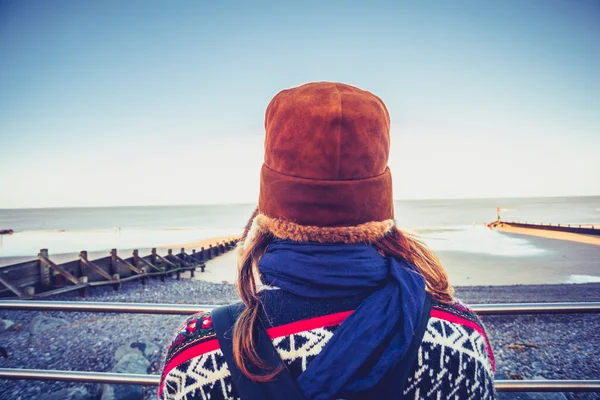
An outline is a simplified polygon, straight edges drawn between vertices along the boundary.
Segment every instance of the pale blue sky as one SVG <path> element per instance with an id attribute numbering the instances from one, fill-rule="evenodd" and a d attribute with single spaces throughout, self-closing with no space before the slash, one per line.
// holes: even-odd
<path id="1" fill-rule="evenodd" d="M 0 208 L 249 202 L 257 199 L 259 170 L 262 158 L 264 108 L 277 91 L 311 81 L 327 80 L 345 82 L 376 93 L 387 103 L 392 119 L 392 167 L 396 198 L 439 198 L 586 195 L 600 195 L 600 1 L 470 1 L 285 2 L 111 1 L 5 1 L 0 1 Z"/>

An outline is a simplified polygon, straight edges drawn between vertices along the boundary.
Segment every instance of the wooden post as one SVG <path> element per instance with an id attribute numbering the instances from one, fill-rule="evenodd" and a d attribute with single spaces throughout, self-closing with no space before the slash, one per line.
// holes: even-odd
<path id="1" fill-rule="evenodd" d="M 117 250 L 115 249 L 111 249 L 110 256 L 111 254 L 111 265 L 110 272 L 114 280 L 118 281 L 117 282 L 113 287 L 115 291 L 120 290 L 120 289 L 122 285 L 120 281 L 120 275 L 118 272 L 118 267 Z"/>
<path id="2" fill-rule="evenodd" d="M 50 268 L 44 263 L 40 261 L 39 262 L 40 274 L 41 282 L 42 286 L 46 287 L 50 286 L 51 282 L 50 281 Z M 38 257 L 41 257 L 48 258 L 48 249 L 41 249 L 39 255 L 38 253 Z"/>
<path id="3" fill-rule="evenodd" d="M 88 286 L 86 285 L 86 286 L 80 289 L 79 290 L 79 295 L 82 297 L 88 297 Z M 79 279 L 82 284 L 86 284 L 88 283 L 88 277 L 86 276 L 81 276 L 80 279 Z"/>
<path id="4" fill-rule="evenodd" d="M 154 265 L 156 265 L 156 261 L 157 257 L 156 256 L 156 248 L 152 248 L 151 253 L 151 263 Z"/>
<path id="5" fill-rule="evenodd" d="M 134 266 L 140 268 L 140 266 L 139 253 L 137 249 L 134 249 L 133 252 L 133 258 Z"/>
<path id="6" fill-rule="evenodd" d="M 113 276 L 112 274 L 112 279 L 116 281 L 117 282 L 113 285 L 113 289 L 116 291 L 121 289 L 122 284 L 120 281 L 120 275 L 118 274 L 114 274 Z"/>
<path id="7" fill-rule="evenodd" d="M 80 266 L 81 276 L 84 277 L 88 277 L 88 272 L 89 268 L 86 264 L 82 259 L 83 259 L 87 260 L 88 256 L 88 252 L 84 250 L 85 251 L 80 251 Z"/>
<path id="8" fill-rule="evenodd" d="M 157 264 L 157 259 L 156 248 L 152 248 L 151 251 L 151 261 L 152 265 L 156 266 Z M 161 282 L 165 282 L 165 273 L 164 273 L 160 275 Z M 164 268 L 163 269 L 164 271 Z"/>
<path id="9" fill-rule="evenodd" d="M 195 249 L 192 249 L 192 257 L 195 265 L 197 265 L 196 258 L 194 256 L 196 252 Z M 195 270 L 196 270 L 195 268 L 191 270 L 191 277 L 192 279 L 195 275 Z"/>
<path id="10" fill-rule="evenodd" d="M 115 249 L 111 249 L 110 253 L 111 257 L 111 264 L 110 271 L 111 275 L 117 274 L 118 272 L 118 267 L 117 250 Z"/>
<path id="11" fill-rule="evenodd" d="M 139 253 L 137 249 L 136 249 L 134 250 L 133 251 L 133 262 L 135 267 L 141 269 L 146 273 L 148 272 L 146 267 L 142 266 L 142 262 L 140 260 Z M 147 283 L 147 277 L 142 277 L 141 280 L 142 285 L 146 285 Z"/>
<path id="12" fill-rule="evenodd" d="M 168 252 L 167 259 L 169 259 L 171 262 L 173 258 L 174 257 L 172 249 L 168 249 Z M 181 272 L 178 270 L 176 273 L 176 279 L 179 280 L 181 279 Z"/>

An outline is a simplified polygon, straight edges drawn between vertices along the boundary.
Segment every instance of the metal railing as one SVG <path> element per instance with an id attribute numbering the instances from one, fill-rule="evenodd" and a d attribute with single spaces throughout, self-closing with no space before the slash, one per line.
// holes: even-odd
<path id="1" fill-rule="evenodd" d="M 145 386 L 158 386 L 160 383 L 160 375 L 127 374 L 123 373 L 71 371 L 24 369 L 12 369 L 0 368 L 0 379 L 46 380 L 95 383 L 122 384 L 129 384 Z M 495 383 L 496 390 L 502 392 L 600 392 L 600 380 L 496 380 Z"/>
<path id="2" fill-rule="evenodd" d="M 188 315 L 200 310 L 209 311 L 218 306 L 214 305 L 203 305 L 144 303 L 88 302 L 86 301 L 60 302 L 13 300 L 0 300 L 0 309 L 13 310 L 38 311 L 91 312 L 121 313 L 164 314 Z M 0 368 L 0 379 L 52 380 L 57 381 L 120 384 L 128 384 L 148 386 L 156 386 L 160 384 L 160 377 L 156 375 L 125 374 L 106 372 L 66 371 L 54 370 L 16 369 Z M 517 303 L 495 304 L 479 304 L 471 305 L 471 309 L 480 315 L 550 314 L 600 313 L 600 302 L 588 302 L 578 303 L 566 302 L 564 303 Z M 600 380 L 495 380 L 496 391 L 505 392 L 600 392 Z"/>
<path id="3" fill-rule="evenodd" d="M 143 303 L 101 302 L 75 301 L 59 301 L 55 302 L 27 300 L 0 300 L 0 309 L 36 311 L 94 312 L 121 313 L 161 314 L 186 315 L 199 311 L 211 311 L 219 305 L 197 304 L 177 304 Z M 600 313 L 600 302 L 564 302 L 562 303 L 515 303 L 493 304 L 478 304 L 470 305 L 471 309 L 479 315 L 505 315 L 528 314 L 561 314 L 584 313 Z"/>

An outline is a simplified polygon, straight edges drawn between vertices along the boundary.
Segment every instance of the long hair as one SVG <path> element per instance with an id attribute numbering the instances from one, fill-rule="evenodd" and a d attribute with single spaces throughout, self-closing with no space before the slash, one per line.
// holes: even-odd
<path id="1" fill-rule="evenodd" d="M 249 378 L 258 382 L 265 382 L 271 380 L 280 372 L 281 368 L 275 369 L 269 368 L 256 352 L 254 330 L 262 309 L 262 304 L 257 292 L 258 268 L 258 262 L 265 253 L 269 245 L 275 238 L 271 233 L 259 230 L 248 236 L 251 225 L 251 221 L 246 228 L 243 236 L 238 258 L 238 269 L 237 290 L 246 307 L 236 322 L 233 337 L 233 352 L 235 360 L 242 372 Z M 399 229 L 394 226 L 388 233 L 371 243 L 382 255 L 404 260 L 417 268 L 425 280 L 427 292 L 431 295 L 433 299 L 447 304 L 453 301 L 453 289 L 448 280 L 448 276 L 435 254 L 424 244 L 412 235 Z M 258 214 L 256 210 L 252 218 Z"/>

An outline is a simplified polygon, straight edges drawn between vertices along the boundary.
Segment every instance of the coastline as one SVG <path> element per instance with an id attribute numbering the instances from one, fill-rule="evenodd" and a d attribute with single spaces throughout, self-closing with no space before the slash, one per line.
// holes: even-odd
<path id="1" fill-rule="evenodd" d="M 542 231 L 523 233 L 529 229 L 509 228 L 497 229 L 501 234 L 527 241 L 527 244 L 538 249 L 540 254 L 528 255 L 496 255 L 479 252 L 440 250 L 435 251 L 449 275 L 451 283 L 456 286 L 515 285 L 527 285 L 600 282 L 600 268 L 597 261 L 600 257 L 600 247 L 594 243 L 589 243 L 587 235 L 583 235 L 560 232 Z M 219 283 L 234 283 L 237 276 L 237 251 L 234 250 L 210 261 L 211 268 L 206 268 L 206 272 L 196 274 L 195 280 Z M 198 241 L 178 244 L 169 244 L 155 247 L 162 252 L 172 249 L 177 251 L 182 248 L 188 251 L 205 248 L 236 236 L 220 236 Z M 0 257 L 0 267 L 37 259 L 37 256 L 17 256 L 15 257 Z M 59 264 L 79 259 L 79 253 L 50 254 L 50 259 Z M 88 252 L 88 258 L 92 260 L 109 256 L 109 250 Z M 134 249 L 118 249 L 120 254 L 128 257 Z M 151 253 L 151 248 L 139 248 L 140 254 L 145 255 Z M 593 237 L 592 241 L 600 239 Z"/>

